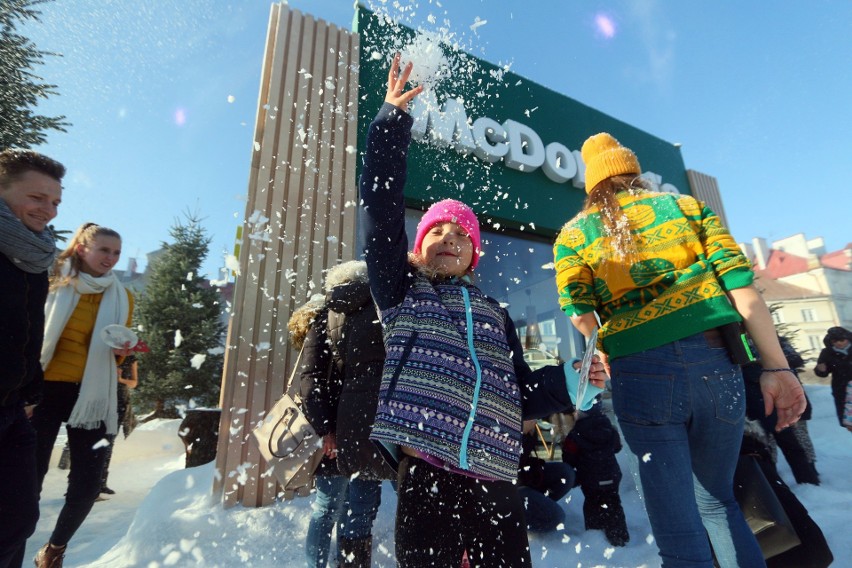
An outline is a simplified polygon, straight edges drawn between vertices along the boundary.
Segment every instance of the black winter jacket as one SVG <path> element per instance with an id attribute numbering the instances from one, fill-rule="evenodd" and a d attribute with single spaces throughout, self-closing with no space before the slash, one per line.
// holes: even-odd
<path id="1" fill-rule="evenodd" d="M 577 473 L 576 481 L 585 495 L 603 492 L 617 492 L 622 476 L 616 455 L 622 448 L 620 436 L 606 415 L 598 410 L 599 404 L 584 417 L 577 420 L 574 427 L 563 442 L 562 460 L 576 469 Z"/>
<path id="2" fill-rule="evenodd" d="M 852 379 L 852 346 L 846 354 L 835 351 L 832 346 L 832 340 L 839 338 L 845 338 L 852 341 L 852 332 L 842 327 L 831 327 L 823 341 L 826 347 L 820 352 L 817 363 L 826 365 L 826 371 L 813 370 L 817 376 L 826 377 L 831 373 L 831 388 L 835 403 L 838 419 L 842 425 L 843 410 L 845 402 L 847 385 Z"/>
<path id="3" fill-rule="evenodd" d="M 0 335 L 0 406 L 10 406 L 22 401 L 26 404 L 34 404 L 40 400 L 43 376 L 40 360 L 44 331 L 44 308 L 49 288 L 47 272 L 36 274 L 28 273 L 15 266 L 13 262 L 4 255 L 0 254 Z"/>
<path id="4" fill-rule="evenodd" d="M 350 476 L 357 472 L 365 479 L 394 479 L 396 474 L 381 457 L 369 436 L 375 416 L 385 352 L 379 318 L 367 284 L 365 264 L 352 262 L 340 265 L 328 273 L 325 304 L 314 321 L 306 338 L 301 363 L 304 389 L 306 379 L 313 383 L 305 398 L 305 410 L 310 422 L 321 436 L 332 432 L 336 434 L 337 450 L 336 467 L 340 474 Z M 325 377 L 330 364 L 331 374 Z"/>

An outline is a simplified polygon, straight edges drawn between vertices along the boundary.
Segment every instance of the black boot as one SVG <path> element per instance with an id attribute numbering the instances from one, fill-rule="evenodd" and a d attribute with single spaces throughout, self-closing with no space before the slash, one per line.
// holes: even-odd
<path id="1" fill-rule="evenodd" d="M 619 494 L 614 491 L 606 491 L 602 492 L 591 492 L 585 495 L 583 508 L 586 530 L 603 530 L 607 540 L 611 545 L 620 547 L 626 545 L 630 538 L 622 505 Z"/>
<path id="2" fill-rule="evenodd" d="M 820 480 L 819 475 L 815 467 L 815 463 L 811 462 L 799 462 L 799 463 L 788 461 L 797 484 L 807 484 L 820 485 Z"/>
<path id="3" fill-rule="evenodd" d="M 363 568 L 371 568 L 372 537 L 364 537 L 366 538 L 355 539 L 343 538 L 339 539 L 340 550 L 338 552 L 339 567 Z"/>

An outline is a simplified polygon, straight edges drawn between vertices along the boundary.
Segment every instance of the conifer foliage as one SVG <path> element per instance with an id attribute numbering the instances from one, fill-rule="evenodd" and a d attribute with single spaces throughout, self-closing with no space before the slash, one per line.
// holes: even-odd
<path id="1" fill-rule="evenodd" d="M 36 67 L 42 64 L 45 56 L 57 54 L 39 50 L 32 41 L 17 32 L 19 26 L 27 22 L 39 22 L 40 11 L 34 8 L 48 0 L 0 0 L 0 118 L 0 150 L 13 147 L 28 148 L 45 143 L 47 131 L 52 130 L 64 131 L 68 124 L 63 116 L 51 117 L 35 114 L 35 109 L 40 100 L 56 94 L 55 85 L 47 84 L 35 72 Z"/>
<path id="2" fill-rule="evenodd" d="M 180 406 L 214 406 L 218 404 L 224 351 L 222 347 L 226 326 L 221 319 L 222 307 L 219 293 L 198 273 L 208 253 L 210 240 L 196 215 L 185 214 L 185 222 L 176 220 L 170 231 L 173 242 L 163 244 L 162 251 L 148 269 L 149 276 L 143 292 L 139 295 L 134 317 L 142 338 L 148 343 L 151 351 L 139 357 L 139 386 L 137 390 L 140 402 L 153 408 L 155 417 L 175 416 Z"/>

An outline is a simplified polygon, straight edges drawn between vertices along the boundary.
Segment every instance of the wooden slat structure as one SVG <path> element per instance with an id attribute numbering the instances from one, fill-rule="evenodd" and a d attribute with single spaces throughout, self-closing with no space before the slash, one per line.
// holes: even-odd
<path id="1" fill-rule="evenodd" d="M 355 176 L 358 97 L 358 36 L 281 4 L 272 5 L 260 89 L 249 180 L 245 223 L 239 257 L 240 274 L 236 283 L 224 365 L 221 399 L 222 414 L 216 463 L 218 474 L 213 491 L 226 505 L 262 506 L 274 500 L 277 490 L 275 480 L 265 473 L 266 464 L 248 439 L 252 428 L 284 391 L 297 354 L 289 347 L 287 322 L 293 310 L 321 290 L 323 270 L 332 265 L 355 257 L 357 188 Z"/>

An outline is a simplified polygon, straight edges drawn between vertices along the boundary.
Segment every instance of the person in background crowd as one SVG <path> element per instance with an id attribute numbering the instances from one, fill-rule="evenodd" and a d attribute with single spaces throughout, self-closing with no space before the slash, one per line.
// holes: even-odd
<path id="1" fill-rule="evenodd" d="M 798 422 L 780 431 L 776 430 L 776 416 L 774 412 L 768 415 L 765 414 L 765 403 L 760 388 L 760 377 L 762 369 L 759 363 L 754 362 L 742 366 L 746 395 L 746 415 L 748 419 L 758 421 L 763 428 L 771 437 L 769 445 L 773 459 L 776 458 L 775 446 L 781 449 L 797 482 L 819 485 L 820 481 L 816 465 L 816 453 L 807 428 L 807 421 L 811 420 L 812 406 L 806 395 L 807 404 L 806 409 Z M 788 365 L 797 375 L 804 366 L 804 360 L 786 339 L 779 336 L 779 340 L 785 355 Z"/>
<path id="2" fill-rule="evenodd" d="M 535 420 L 527 420 L 523 423 L 524 434 L 522 439 L 523 451 L 520 458 L 518 476 L 518 491 L 524 503 L 527 530 L 534 532 L 547 532 L 556 530 L 565 518 L 565 513 L 558 501 L 567 494 L 574 485 L 575 475 L 573 468 L 562 462 L 549 462 L 536 456 L 537 437 Z"/>
<path id="3" fill-rule="evenodd" d="M 601 405 L 595 405 L 588 413 L 579 413 L 578 418 L 563 442 L 562 449 L 562 460 L 576 470 L 576 483 L 580 486 L 584 496 L 583 512 L 586 530 L 602 530 L 608 542 L 614 546 L 625 546 L 630 539 L 619 491 L 622 473 L 615 455 L 622 449 L 620 436 L 608 417 L 602 412 Z"/>
<path id="4" fill-rule="evenodd" d="M 26 540 L 35 530 L 39 515 L 36 464 L 36 434 L 27 417 L 41 397 L 42 371 L 39 359 L 44 331 L 44 306 L 48 292 L 48 271 L 54 261 L 56 247 L 47 223 L 56 217 L 62 194 L 61 181 L 65 174 L 64 165 L 36 152 L 27 150 L 4 150 L 0 155 L 0 292 L 0 520 L 0 568 L 22 566 Z"/>
<path id="5" fill-rule="evenodd" d="M 374 417 L 385 354 L 381 330 L 367 280 L 366 264 L 362 261 L 349 261 L 329 269 L 325 281 L 326 296 L 322 303 L 310 303 L 294 313 L 290 321 L 291 338 L 301 343 L 302 352 L 298 375 L 306 416 L 318 435 L 322 437 L 325 456 L 316 473 L 316 493 L 305 545 L 308 568 L 324 568 L 327 562 L 332 531 L 336 524 L 338 557 L 336 566 L 370 568 L 372 553 L 372 529 L 381 501 L 381 481 L 395 479 L 395 473 L 384 461 L 369 436 Z"/>
<path id="6" fill-rule="evenodd" d="M 795 422 L 806 408 L 803 390 L 794 373 L 788 368 L 767 307 L 752 284 L 753 274 L 746 258 L 713 212 L 691 196 L 648 192 L 636 155 L 606 132 L 589 137 L 581 147 L 588 197 L 580 212 L 563 227 L 553 247 L 560 305 L 583 336 L 590 337 L 601 321 L 597 347 L 607 356 L 610 368 L 614 410 L 630 451 L 638 458 L 642 492 L 663 567 L 713 567 L 713 556 L 707 537 L 708 533 L 721 568 L 764 566 L 762 553 L 733 495 L 733 478 L 743 431 L 745 400 L 742 372 L 725 347 L 723 332 L 743 321 L 762 356 L 761 386 L 768 412 L 776 407 L 779 430 Z"/>
<path id="7" fill-rule="evenodd" d="M 423 90 L 422 85 L 405 91 L 413 63 L 400 70 L 398 53 L 390 66 L 384 104 L 369 127 L 359 189 L 366 260 L 371 291 L 381 313 L 386 354 L 378 406 L 371 439 L 387 448 L 391 457 L 402 457 L 398 464 L 398 494 L 395 537 L 397 562 L 404 568 L 432 566 L 442 568 L 458 566 L 465 550 L 472 568 L 531 567 L 522 501 L 515 485 L 521 448 L 521 421 L 579 407 L 588 408 L 605 380 L 601 363 L 595 363 L 585 399 L 577 401 L 577 374 L 561 365 L 547 366 L 532 372 L 523 358 L 523 348 L 507 311 L 472 283 L 472 273 L 480 259 L 481 241 L 477 217 L 467 205 L 452 199 L 435 202 L 421 218 L 410 255 L 405 230 L 404 190 L 413 117 L 406 112 L 409 102 Z"/>
<path id="8" fill-rule="evenodd" d="M 844 408 L 846 403 L 848 386 L 852 378 L 852 332 L 840 326 L 829 328 L 824 339 L 825 348 L 821 351 L 814 371 L 817 376 L 824 377 L 831 375 L 831 389 L 839 421 L 842 426 L 852 431 L 852 427 L 844 425 Z"/>
<path id="9" fill-rule="evenodd" d="M 32 423 L 37 433 L 37 478 L 39 494 L 49 466 L 50 458 L 61 424 L 65 422 L 71 453 L 68 489 L 63 506 L 49 540 L 34 557 L 37 568 L 61 568 L 67 544 L 84 521 L 99 495 L 108 442 L 106 437 L 117 433 L 118 383 L 116 357 L 124 357 L 132 352 L 127 343 L 122 350 L 111 348 L 101 337 L 101 332 L 108 324 L 130 325 L 133 305 L 132 297 L 112 271 L 121 254 L 121 237 L 113 230 L 90 222 L 80 227 L 56 261 L 45 311 L 45 335 L 40 357 L 45 380 L 43 398 L 33 412 Z"/>
<path id="10" fill-rule="evenodd" d="M 772 447 L 772 441 L 759 420 L 746 419 L 744 435 L 740 452 L 744 456 L 753 456 L 788 517 L 800 541 L 798 545 L 779 554 L 769 557 L 766 562 L 768 568 L 826 568 L 833 563 L 833 555 L 820 528 L 810 516 L 807 510 L 777 472 Z"/>
<path id="11" fill-rule="evenodd" d="M 132 417 L 132 410 L 130 406 L 130 391 L 138 386 L 138 365 L 136 355 L 132 353 L 118 365 L 118 383 L 117 390 L 118 402 L 117 411 L 119 427 L 124 430 L 125 439 L 132 430 L 133 426 L 128 427 L 126 420 L 128 416 L 128 409 L 130 409 L 130 417 Z M 108 487 L 107 483 L 109 474 L 109 468 L 117 435 L 111 435 L 107 437 L 110 443 L 108 447 L 103 470 L 100 494 L 114 495 L 115 491 Z"/>

